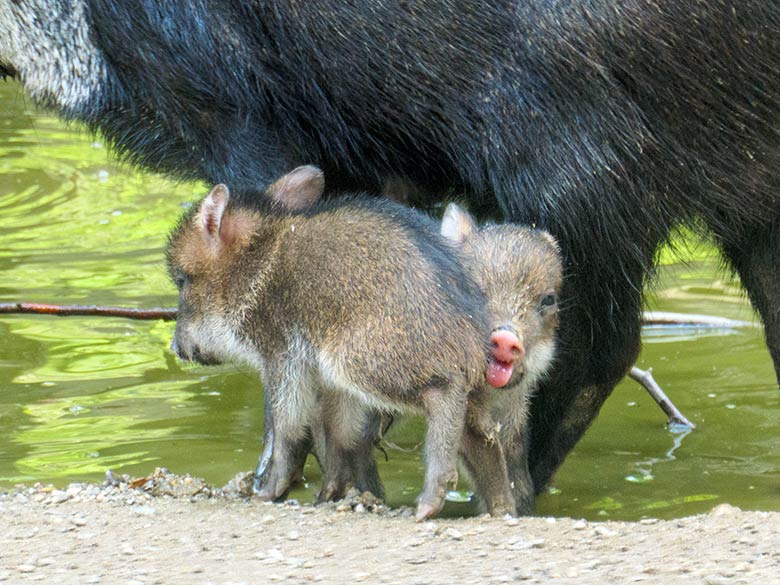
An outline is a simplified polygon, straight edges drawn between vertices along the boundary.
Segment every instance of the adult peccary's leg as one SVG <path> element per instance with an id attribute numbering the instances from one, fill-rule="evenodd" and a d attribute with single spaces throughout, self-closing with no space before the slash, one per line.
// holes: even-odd
<path id="1" fill-rule="evenodd" d="M 372 410 L 366 413 L 366 422 L 363 428 L 361 439 L 353 451 L 351 461 L 353 485 L 362 492 L 367 491 L 380 498 L 384 498 L 384 488 L 379 475 L 375 454 L 375 449 L 381 439 L 383 426 L 385 419 L 381 413 Z"/>
<path id="2" fill-rule="evenodd" d="M 596 417 L 604 402 L 635 361 L 640 350 L 642 269 L 635 265 L 635 270 L 626 274 L 623 282 L 617 282 L 606 288 L 587 286 L 587 279 L 575 277 L 564 278 L 563 308 L 558 336 L 559 355 L 550 377 L 536 390 L 531 409 L 531 436 L 528 462 L 536 494 L 543 490 L 559 466 Z M 601 303 L 583 301 L 582 294 L 601 295 Z M 517 481 L 516 477 L 510 476 L 510 480 Z"/>
<path id="3" fill-rule="evenodd" d="M 264 400 L 263 439 L 263 448 L 254 474 L 253 491 L 257 493 L 263 492 L 264 488 L 272 474 L 271 470 L 274 441 L 274 426 L 273 411 L 270 400 Z M 308 455 L 312 448 L 311 436 L 307 434 L 304 439 L 296 443 L 289 455 L 290 460 L 296 471 L 290 475 L 290 484 L 296 483 L 302 479 L 305 462 Z"/>
<path id="4" fill-rule="evenodd" d="M 745 235 L 737 242 L 722 242 L 724 252 L 748 293 L 751 302 L 760 315 L 764 325 L 766 341 L 774 366 L 778 382 L 780 379 L 780 219 L 776 219 L 769 224 L 756 229 Z"/>

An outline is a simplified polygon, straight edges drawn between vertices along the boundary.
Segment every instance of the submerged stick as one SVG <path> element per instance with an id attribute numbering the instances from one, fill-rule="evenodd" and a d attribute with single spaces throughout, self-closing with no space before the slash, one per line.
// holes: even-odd
<path id="1" fill-rule="evenodd" d="M 633 365 L 629 373 L 629 377 L 641 384 L 650 394 L 667 416 L 669 425 L 675 424 L 686 426 L 692 429 L 695 428 L 695 424 L 689 421 L 677 408 L 671 401 L 654 379 L 651 372 L 651 369 L 643 370 Z"/>
<path id="2" fill-rule="evenodd" d="M 161 308 L 143 309 L 120 307 L 85 305 L 58 305 L 38 303 L 17 302 L 19 303 L 0 303 L 0 313 L 11 314 L 19 313 L 34 314 L 44 314 L 60 316 L 101 316 L 120 317 L 141 320 L 161 320 L 170 321 L 176 319 L 177 310 L 173 308 Z"/>
<path id="3" fill-rule="evenodd" d="M 757 327 L 759 323 L 699 314 L 680 313 L 657 311 L 645 311 L 642 315 L 642 325 L 651 325 L 655 326 L 664 325 L 678 325 L 696 327 L 729 328 Z"/>

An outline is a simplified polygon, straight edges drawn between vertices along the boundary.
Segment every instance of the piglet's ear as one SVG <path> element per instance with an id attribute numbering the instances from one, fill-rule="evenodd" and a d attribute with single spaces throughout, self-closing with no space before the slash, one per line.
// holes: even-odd
<path id="1" fill-rule="evenodd" d="M 470 214 L 454 203 L 450 203 L 447 207 L 444 214 L 441 225 L 440 232 L 442 236 L 455 243 L 461 243 L 468 239 L 477 228 L 475 221 Z"/>
<path id="2" fill-rule="evenodd" d="M 307 209 L 316 203 L 322 196 L 325 184 L 323 172 L 317 167 L 310 165 L 298 167 L 282 177 L 266 189 L 266 194 L 274 201 L 291 211 L 297 211 Z"/>
<path id="3" fill-rule="evenodd" d="M 223 184 L 217 184 L 211 191 L 202 202 L 200 210 L 200 216 L 202 232 L 205 238 L 211 245 L 216 247 L 220 240 L 224 213 L 229 199 L 229 191 L 227 186 Z"/>

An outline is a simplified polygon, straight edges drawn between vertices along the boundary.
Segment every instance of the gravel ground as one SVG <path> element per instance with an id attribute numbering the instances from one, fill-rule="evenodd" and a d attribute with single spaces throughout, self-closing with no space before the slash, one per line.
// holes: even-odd
<path id="1" fill-rule="evenodd" d="M 780 584 L 780 512 L 744 512 L 729 505 L 720 505 L 707 514 L 672 521 L 596 522 L 565 518 L 475 518 L 414 523 L 411 509 L 389 509 L 373 498 L 353 493 L 343 502 L 319 506 L 260 503 L 246 499 L 251 475 L 240 475 L 224 488 L 215 489 L 199 479 L 158 470 L 146 478 L 132 479 L 109 474 L 105 484 L 72 484 L 64 491 L 41 485 L 0 493 L 0 583 L 111 584 L 139 585 L 143 584 L 358 583 L 449 584 L 474 583 L 555 583 L 600 584 L 610 583 L 709 584 Z"/>

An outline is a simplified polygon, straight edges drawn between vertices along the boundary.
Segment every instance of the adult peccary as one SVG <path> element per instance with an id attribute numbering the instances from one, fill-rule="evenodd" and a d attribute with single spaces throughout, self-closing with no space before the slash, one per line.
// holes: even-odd
<path id="1" fill-rule="evenodd" d="M 415 518 L 422 520 L 440 512 L 448 487 L 457 481 L 456 460 L 466 429 L 475 444 L 464 447 L 472 474 L 498 497 L 489 499 L 498 511 L 513 513 L 509 483 L 499 442 L 485 440 L 493 425 L 485 394 L 492 391 L 484 382 L 488 358 L 488 324 L 483 293 L 463 269 L 453 246 L 438 234 L 435 223 L 409 208 L 379 198 L 344 198 L 316 204 L 300 212 L 290 208 L 292 199 L 305 200 L 310 192 L 319 198 L 322 176 L 317 168 L 303 166 L 282 177 L 269 192 L 285 207 L 234 205 L 224 184 L 216 186 L 199 206 L 185 216 L 171 238 L 168 251 L 169 268 L 179 290 L 179 312 L 172 349 L 182 358 L 207 364 L 227 360 L 247 362 L 260 370 L 265 386 L 265 400 L 273 422 L 259 467 L 259 497 L 274 500 L 284 495 L 299 471 L 314 413 L 320 412 L 324 427 L 317 455 L 323 467 L 323 486 L 337 484 L 354 452 L 366 451 L 361 444 L 369 410 L 424 412 L 428 425 L 425 443 L 426 475 Z"/>
<path id="2" fill-rule="evenodd" d="M 530 464 L 537 491 L 542 488 L 634 360 L 639 348 L 641 291 L 657 250 L 674 226 L 687 223 L 710 231 L 764 321 L 767 343 L 777 371 L 780 357 L 780 286 L 775 262 L 780 252 L 778 221 L 780 73 L 780 4 L 775 0 L 583 0 L 578 2 L 430 0 L 342 2 L 224 1 L 0 0 L 0 67 L 20 78 L 31 97 L 101 131 L 117 150 L 134 162 L 183 177 L 227 182 L 238 196 L 257 196 L 273 178 L 300 164 L 314 162 L 326 171 L 332 192 L 352 187 L 374 189 L 399 181 L 415 185 L 421 204 L 450 189 L 465 193 L 473 210 L 548 229 L 561 244 L 566 270 L 557 367 L 533 403 Z"/>

